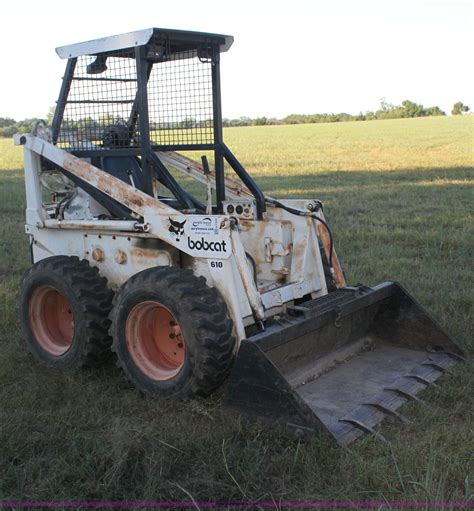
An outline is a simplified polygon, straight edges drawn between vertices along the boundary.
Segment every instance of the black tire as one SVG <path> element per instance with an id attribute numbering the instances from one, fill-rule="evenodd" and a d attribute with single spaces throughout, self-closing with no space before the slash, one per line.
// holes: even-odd
<path id="1" fill-rule="evenodd" d="M 217 291 L 207 285 L 204 277 L 196 277 L 191 270 L 168 267 L 155 267 L 141 272 L 130 278 L 115 295 L 111 318 L 112 350 L 116 353 L 119 365 L 124 371 L 127 377 L 139 390 L 150 394 L 181 397 L 206 396 L 221 385 L 232 367 L 235 339 L 232 335 L 233 324 L 228 314 L 227 307 Z M 145 327 L 139 326 L 157 320 L 156 314 L 166 314 L 166 309 L 174 319 L 170 323 L 178 335 L 169 334 L 170 342 L 181 340 L 181 354 L 174 353 L 178 360 L 173 360 L 174 373 L 162 378 L 162 354 L 161 347 L 166 340 L 170 327 L 160 319 L 159 328 L 147 326 L 150 330 L 143 334 Z M 143 350 L 137 355 L 137 347 L 149 342 L 153 342 L 143 356 Z M 144 360 L 149 353 L 154 354 Z M 143 313 L 145 306 L 149 309 Z"/>
<path id="2" fill-rule="evenodd" d="M 84 366 L 95 367 L 104 362 L 110 355 L 111 338 L 108 333 L 110 321 L 108 316 L 112 305 L 113 292 L 108 288 L 106 279 L 100 276 L 97 268 L 90 266 L 88 262 L 77 257 L 55 256 L 37 262 L 24 274 L 19 295 L 20 324 L 28 347 L 36 359 L 51 366 L 66 369 Z M 71 329 L 67 322 L 68 316 L 72 325 Z M 61 303 L 61 312 L 57 311 Z"/>

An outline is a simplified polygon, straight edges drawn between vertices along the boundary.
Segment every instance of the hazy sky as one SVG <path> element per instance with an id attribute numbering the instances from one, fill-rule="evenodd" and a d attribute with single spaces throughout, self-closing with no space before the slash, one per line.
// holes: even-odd
<path id="1" fill-rule="evenodd" d="M 2 50 L 0 115 L 21 118 L 45 115 L 57 98 L 65 64 L 53 50 L 58 46 L 154 26 L 231 34 L 235 39 L 233 47 L 222 57 L 223 116 L 284 116 L 291 113 L 344 112 L 352 113 L 377 109 L 380 98 L 385 97 L 389 102 L 398 103 L 407 98 L 428 106 L 437 105 L 449 113 L 454 102 L 461 100 L 474 109 L 473 18 L 473 1 L 465 0 L 178 0 L 166 2 L 162 0 L 81 0 L 77 1 L 25 0 L 21 2 L 8 1 L 2 4 L 0 40 Z"/>

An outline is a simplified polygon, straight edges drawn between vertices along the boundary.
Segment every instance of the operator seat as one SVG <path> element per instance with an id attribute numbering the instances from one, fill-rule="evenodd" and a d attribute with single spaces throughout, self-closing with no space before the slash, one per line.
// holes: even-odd
<path id="1" fill-rule="evenodd" d="M 100 158 L 100 165 L 101 169 L 126 183 L 131 185 L 140 190 L 143 191 L 143 178 L 141 166 L 137 157 L 131 156 L 106 156 Z"/>
<path id="2" fill-rule="evenodd" d="M 129 155 L 120 155 L 116 156 L 101 156 L 98 166 L 109 174 L 144 192 L 144 180 L 140 161 L 137 156 Z M 130 128 L 125 124 L 119 123 L 106 128 L 103 134 L 103 146 L 107 148 L 125 149 L 130 147 Z M 159 199 L 171 207 L 181 210 L 182 206 L 175 197 L 163 196 L 158 196 Z"/>

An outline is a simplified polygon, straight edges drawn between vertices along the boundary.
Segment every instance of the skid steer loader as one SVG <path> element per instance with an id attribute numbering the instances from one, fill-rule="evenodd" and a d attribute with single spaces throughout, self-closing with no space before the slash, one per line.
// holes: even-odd
<path id="1" fill-rule="evenodd" d="M 154 28 L 57 48 L 58 55 L 67 62 L 51 129 L 38 123 L 30 134 L 16 134 L 15 143 L 24 147 L 26 190 L 26 232 L 30 238 L 33 264 L 22 280 L 20 296 L 21 328 L 34 357 L 54 367 L 65 368 L 100 364 L 114 351 L 128 379 L 145 393 L 186 397 L 207 395 L 225 383 L 224 407 L 278 422 L 304 433 L 325 431 L 341 444 L 347 444 L 366 432 L 380 434 L 374 427 L 387 415 L 405 419 L 397 410 L 462 359 L 464 351 L 398 283 L 390 281 L 373 287 L 347 285 L 319 199 L 278 200 L 264 194 L 223 141 L 220 83 L 220 55 L 232 46 L 232 36 Z M 199 153 L 201 161 L 188 158 L 190 150 Z"/>

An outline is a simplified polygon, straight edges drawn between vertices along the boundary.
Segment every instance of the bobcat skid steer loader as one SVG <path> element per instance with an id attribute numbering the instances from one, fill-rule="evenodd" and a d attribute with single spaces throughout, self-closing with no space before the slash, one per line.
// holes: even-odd
<path id="1" fill-rule="evenodd" d="M 18 134 L 14 140 L 24 148 L 27 207 L 25 228 L 31 242 L 33 265 L 25 274 L 20 291 L 21 325 L 29 347 L 37 359 L 60 369 L 101 363 L 113 350 L 127 377 L 145 393 L 182 396 L 207 395 L 226 382 L 224 405 L 242 413 L 260 416 L 304 432 L 325 431 L 341 444 L 347 444 L 366 432 L 380 434 L 373 429 L 386 415 L 404 419 L 397 410 L 464 357 L 462 350 L 400 284 L 390 281 L 372 287 L 347 285 L 319 199 L 279 200 L 266 196 L 223 141 L 220 84 L 220 55 L 232 46 L 232 36 L 154 28 L 57 48 L 58 55 L 67 62 L 51 130 L 38 124 L 31 134 Z M 203 155 L 199 163 L 188 158 L 190 150 Z M 206 159 L 212 155 L 213 169 Z"/>

